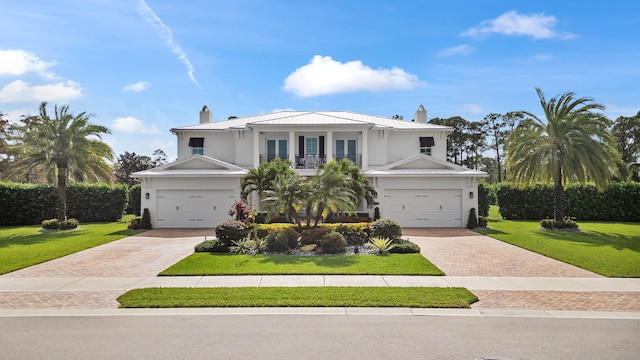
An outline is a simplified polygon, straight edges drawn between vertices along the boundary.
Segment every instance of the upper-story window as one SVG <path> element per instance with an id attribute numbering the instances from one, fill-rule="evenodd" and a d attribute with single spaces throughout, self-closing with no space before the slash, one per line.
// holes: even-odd
<path id="1" fill-rule="evenodd" d="M 288 158 L 288 141 L 285 139 L 269 139 L 266 141 L 267 149 L 267 161 L 273 161 L 275 158 L 286 159 Z"/>
<path id="2" fill-rule="evenodd" d="M 204 155 L 204 148 L 203 144 L 204 142 L 204 138 L 200 137 L 191 137 L 189 141 L 189 146 L 191 147 L 191 151 L 192 155 Z"/>
<path id="3" fill-rule="evenodd" d="M 435 143 L 434 142 L 434 137 L 421 137 L 419 138 L 419 142 L 420 148 L 419 146 L 420 152 L 421 154 L 425 154 L 431 156 L 432 154 L 431 150 Z"/>

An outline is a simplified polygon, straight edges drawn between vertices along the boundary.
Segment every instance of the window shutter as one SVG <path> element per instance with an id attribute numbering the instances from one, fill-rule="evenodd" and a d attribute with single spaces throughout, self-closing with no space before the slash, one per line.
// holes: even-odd
<path id="1" fill-rule="evenodd" d="M 325 137 L 323 136 L 319 136 L 319 154 L 321 158 L 325 156 Z"/>
<path id="2" fill-rule="evenodd" d="M 305 146 L 304 136 L 299 136 L 299 156 L 304 158 Z"/>

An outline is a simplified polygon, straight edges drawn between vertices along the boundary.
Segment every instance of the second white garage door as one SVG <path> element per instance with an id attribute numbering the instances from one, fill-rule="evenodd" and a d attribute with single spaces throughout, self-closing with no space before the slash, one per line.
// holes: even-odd
<path id="1" fill-rule="evenodd" d="M 232 218 L 227 214 L 234 202 L 234 190 L 159 190 L 157 193 L 157 210 L 158 228 L 212 228 L 222 222 Z"/>
<path id="2" fill-rule="evenodd" d="M 462 205 L 461 190 L 395 189 L 384 189 L 383 210 L 382 216 L 385 218 L 391 218 L 399 223 L 404 227 L 462 227 L 462 215 L 461 211 Z"/>

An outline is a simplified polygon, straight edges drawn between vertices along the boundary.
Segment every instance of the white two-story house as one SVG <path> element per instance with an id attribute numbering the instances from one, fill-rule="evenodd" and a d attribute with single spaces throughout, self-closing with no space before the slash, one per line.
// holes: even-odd
<path id="1" fill-rule="evenodd" d="M 304 176 L 314 176 L 317 166 L 332 159 L 349 158 L 359 167 L 377 192 L 377 206 L 383 218 L 392 218 L 405 227 L 466 227 L 470 208 L 478 208 L 477 181 L 488 174 L 451 163 L 446 161 L 446 141 L 453 128 L 427 123 L 427 112 L 421 104 L 412 121 L 374 116 L 344 111 L 283 111 L 247 117 L 215 121 L 206 105 L 202 108 L 199 124 L 170 129 L 177 137 L 177 160 L 156 168 L 135 173 L 131 176 L 142 180 L 142 208 L 149 208 L 153 227 L 158 228 L 211 228 L 230 218 L 228 212 L 234 202 L 240 199 L 240 179 L 249 169 L 276 158 L 289 159 L 297 172 Z M 364 203 L 360 211 L 369 211 L 372 216 L 374 209 Z"/>

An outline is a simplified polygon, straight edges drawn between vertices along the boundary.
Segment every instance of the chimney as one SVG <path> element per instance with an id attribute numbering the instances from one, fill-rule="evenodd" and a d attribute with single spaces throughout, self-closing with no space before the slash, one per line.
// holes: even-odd
<path id="1" fill-rule="evenodd" d="M 204 105 L 201 111 L 199 116 L 201 125 L 202 124 L 205 123 L 209 123 L 212 122 L 212 115 L 207 105 Z"/>
<path id="2" fill-rule="evenodd" d="M 423 105 L 421 103 L 418 108 L 415 114 L 415 121 L 421 123 L 427 123 L 427 112 Z"/>

